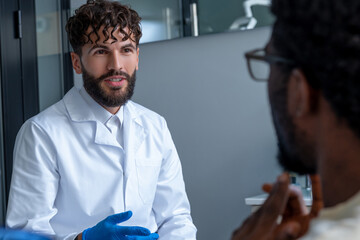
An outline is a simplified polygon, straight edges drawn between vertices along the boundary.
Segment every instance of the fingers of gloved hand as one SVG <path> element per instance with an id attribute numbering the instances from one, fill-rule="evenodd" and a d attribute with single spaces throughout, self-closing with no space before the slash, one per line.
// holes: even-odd
<path id="1" fill-rule="evenodd" d="M 130 240 L 155 240 L 159 238 L 159 235 L 157 233 L 153 233 L 147 236 L 127 236 L 127 239 Z"/>
<path id="2" fill-rule="evenodd" d="M 274 232 L 274 237 L 271 239 L 278 240 L 293 240 L 298 238 L 301 232 L 301 224 L 298 222 L 292 221 L 290 221 L 284 224 L 281 224 L 277 226 Z"/>
<path id="3" fill-rule="evenodd" d="M 148 236 L 152 233 L 147 228 L 135 226 L 121 226 L 115 225 L 112 230 L 118 234 L 122 235 L 135 236 Z"/>
<path id="4" fill-rule="evenodd" d="M 311 182 L 312 186 L 312 199 L 313 197 L 312 206 L 310 212 L 310 218 L 312 218 L 317 217 L 320 211 L 323 207 L 323 200 L 322 195 L 321 184 L 319 175 L 310 175 Z"/>
<path id="5" fill-rule="evenodd" d="M 132 211 L 128 211 L 124 212 L 116 214 L 111 215 L 106 218 L 105 221 L 109 223 L 114 225 L 115 224 L 116 224 L 126 221 L 131 218 L 132 214 Z"/>
<path id="6" fill-rule="evenodd" d="M 150 235 L 151 239 L 155 240 L 159 238 L 159 235 L 157 233 L 153 233 L 151 234 Z"/>

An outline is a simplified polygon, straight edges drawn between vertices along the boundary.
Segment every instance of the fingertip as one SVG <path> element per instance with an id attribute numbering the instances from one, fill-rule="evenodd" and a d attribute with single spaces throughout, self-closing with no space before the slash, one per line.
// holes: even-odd
<path id="1" fill-rule="evenodd" d="M 142 228 L 142 230 L 141 231 L 144 236 L 149 236 L 151 234 L 150 230 L 146 228 Z"/>
<path id="2" fill-rule="evenodd" d="M 286 224 L 282 226 L 281 226 L 278 232 L 279 239 L 297 239 L 299 236 L 301 232 L 301 227 L 300 223 L 296 222 L 290 222 Z"/>
<path id="3" fill-rule="evenodd" d="M 129 235 L 129 236 L 132 235 L 147 237 L 150 236 L 151 232 L 147 228 L 136 226 L 129 226 L 127 227 L 119 226 L 119 229 L 121 229 L 122 234 Z"/>
<path id="4" fill-rule="evenodd" d="M 312 183 L 317 182 L 315 183 L 320 182 L 320 178 L 319 174 L 311 174 L 313 175 L 309 175 L 310 179 Z"/>
<path id="5" fill-rule="evenodd" d="M 284 192 L 288 191 L 288 187 L 290 183 L 290 181 L 287 174 L 286 173 L 282 173 L 282 174 L 278 176 L 275 183 L 273 184 L 271 189 L 270 194 L 276 192 Z"/>
<path id="6" fill-rule="evenodd" d="M 295 238 L 299 237 L 300 231 L 301 231 L 301 227 L 299 223 L 292 223 L 294 224 L 289 224 L 289 225 L 286 230 L 286 233 L 288 237 L 292 237 Z"/>
<path id="7" fill-rule="evenodd" d="M 128 211 L 121 213 L 121 215 L 122 221 L 126 221 L 132 217 L 132 211 Z"/>
<path id="8" fill-rule="evenodd" d="M 282 183 L 288 183 L 289 181 L 289 174 L 285 172 L 283 173 L 277 177 L 277 182 Z"/>
<path id="9" fill-rule="evenodd" d="M 151 234 L 150 230 L 146 228 L 142 227 L 133 227 L 132 235 L 133 234 L 144 236 L 150 236 Z"/>
<path id="10" fill-rule="evenodd" d="M 156 233 L 152 233 L 151 236 L 152 239 L 158 239 L 159 237 L 160 236 Z"/>
<path id="11" fill-rule="evenodd" d="M 263 183 L 262 189 L 264 192 L 269 193 L 270 193 L 273 186 L 272 184 L 266 183 L 264 185 Z"/>
<path id="12" fill-rule="evenodd" d="M 131 218 L 132 214 L 132 212 L 131 211 L 127 211 L 125 212 L 119 213 L 111 215 L 106 218 L 106 222 L 107 221 L 112 224 L 116 224 L 126 221 Z"/>
<path id="13" fill-rule="evenodd" d="M 131 210 L 124 212 L 128 214 L 127 215 L 129 218 L 132 217 L 133 214 Z"/>

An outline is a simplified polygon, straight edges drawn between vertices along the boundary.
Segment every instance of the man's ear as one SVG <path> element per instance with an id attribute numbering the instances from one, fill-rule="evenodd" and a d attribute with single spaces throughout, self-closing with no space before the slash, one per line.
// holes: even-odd
<path id="1" fill-rule="evenodd" d="M 137 47 L 136 53 L 137 55 L 137 57 L 136 70 L 140 69 L 139 68 L 139 47 Z"/>
<path id="2" fill-rule="evenodd" d="M 305 75 L 301 69 L 295 68 L 291 73 L 289 77 L 288 90 L 288 94 L 287 98 L 288 102 L 288 110 L 292 117 L 300 117 L 305 116 L 312 113 L 316 109 L 317 103 L 317 96 L 316 92 L 309 84 L 307 79 Z"/>
<path id="3" fill-rule="evenodd" d="M 73 68 L 77 74 L 81 74 L 82 73 L 81 62 L 80 56 L 74 52 L 71 52 L 71 56 L 72 64 Z"/>

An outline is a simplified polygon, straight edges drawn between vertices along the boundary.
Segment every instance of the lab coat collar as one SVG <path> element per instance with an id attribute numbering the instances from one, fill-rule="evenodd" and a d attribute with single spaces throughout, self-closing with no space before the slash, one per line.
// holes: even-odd
<path id="1" fill-rule="evenodd" d="M 80 90 L 73 87 L 63 98 L 65 105 L 71 120 L 75 122 L 94 122 L 96 125 L 95 135 L 94 142 L 98 144 L 104 145 L 108 145 L 116 147 L 121 147 L 116 140 L 111 134 L 104 124 L 96 116 L 92 110 L 91 112 L 91 107 L 80 93 Z M 108 118 L 107 115 L 104 119 Z"/>
<path id="2" fill-rule="evenodd" d="M 116 114 L 113 114 L 108 111 L 102 106 L 98 103 L 88 94 L 86 90 L 85 90 L 83 86 L 79 91 L 79 93 L 88 105 L 90 109 L 93 113 L 96 119 L 102 123 L 106 125 L 106 124 L 113 116 L 117 117 L 120 121 L 121 125 L 123 122 L 123 109 L 124 107 L 122 105 Z"/>
<path id="3" fill-rule="evenodd" d="M 86 91 L 83 87 L 79 90 L 79 93 L 88 105 L 89 111 L 91 111 L 96 119 L 100 122 L 104 124 L 106 124 L 106 123 L 113 115 L 102 106 L 93 99 Z"/>
<path id="4" fill-rule="evenodd" d="M 63 99 L 65 106 L 72 121 L 78 122 L 87 121 L 96 121 L 96 119 L 92 111 L 89 111 L 89 107 L 84 99 L 80 94 L 78 89 L 74 87 L 70 89 Z"/>
<path id="5" fill-rule="evenodd" d="M 66 108 L 72 121 L 80 122 L 83 121 L 94 121 L 98 120 L 92 112 L 93 111 L 89 111 L 89 107 L 87 103 L 84 99 L 80 94 L 79 90 L 77 88 L 73 87 L 63 98 Z M 127 114 L 130 114 L 132 120 L 136 121 L 136 122 L 142 126 L 141 121 L 137 121 L 138 117 L 144 112 L 138 108 L 136 108 L 132 101 L 128 101 L 124 106 L 123 115 L 127 110 Z M 109 117 L 105 117 L 101 122 L 105 123 Z M 119 119 L 122 121 L 124 117 L 119 115 Z"/>
<path id="6" fill-rule="evenodd" d="M 103 130 L 106 128 L 104 124 L 100 123 L 96 118 L 92 111 L 89 111 L 89 107 L 85 100 L 80 94 L 77 88 L 73 87 L 63 98 L 66 108 L 72 121 L 79 122 L 88 121 L 92 121 L 96 122 L 96 132 L 94 141 L 98 144 L 102 144 L 116 146 L 120 146 L 113 138 L 108 136 L 111 134 L 108 130 Z M 136 152 L 145 138 L 147 134 L 142 124 L 140 117 L 143 113 L 142 108 L 137 107 L 133 102 L 129 100 L 124 106 L 124 114 L 123 125 L 124 133 L 124 149 L 126 154 L 126 158 L 130 159 L 135 157 Z M 125 161 L 125 164 L 129 161 Z"/>

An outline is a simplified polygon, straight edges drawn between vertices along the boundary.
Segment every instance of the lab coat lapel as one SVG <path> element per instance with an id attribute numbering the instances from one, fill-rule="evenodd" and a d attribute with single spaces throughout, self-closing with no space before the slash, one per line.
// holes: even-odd
<path id="1" fill-rule="evenodd" d="M 137 175 L 135 170 L 136 166 L 136 155 L 139 148 L 144 141 L 146 137 L 147 133 L 142 124 L 139 117 L 136 107 L 130 101 L 125 105 L 124 112 L 124 144 L 125 152 L 124 173 L 124 178 L 125 190 L 124 188 L 125 196 L 125 209 L 131 209 L 133 204 L 138 204 L 134 200 L 134 194 L 137 195 L 138 187 L 138 182 Z"/>
<path id="2" fill-rule="evenodd" d="M 94 114 L 90 111 L 89 112 L 89 107 L 85 101 L 81 96 L 79 92 L 79 90 L 74 87 L 72 89 L 68 91 L 65 96 L 64 95 L 63 101 L 70 117 L 72 121 L 76 122 L 89 121 L 96 121 Z"/>
<path id="3" fill-rule="evenodd" d="M 116 139 L 102 123 L 96 122 L 96 127 L 95 140 L 94 138 L 95 143 L 103 145 L 107 145 L 116 147 L 120 147 L 119 143 L 116 140 Z"/>
<path id="4" fill-rule="evenodd" d="M 87 122 L 91 121 L 96 125 L 94 137 L 94 142 L 98 144 L 119 147 L 119 145 L 115 138 L 111 134 L 104 125 L 98 122 L 95 117 L 93 113 L 89 111 L 89 107 L 85 101 L 81 96 L 78 89 L 74 87 L 64 96 L 64 103 L 66 107 L 70 117 L 72 121 L 79 122 Z"/>
<path id="5" fill-rule="evenodd" d="M 124 133 L 124 147 L 126 156 L 124 165 L 126 178 L 135 167 L 135 157 L 138 150 L 141 145 L 146 137 L 147 133 L 142 124 L 139 118 L 139 113 L 135 110 L 137 110 L 130 100 L 125 106 L 124 111 L 124 127 L 123 125 Z"/>

